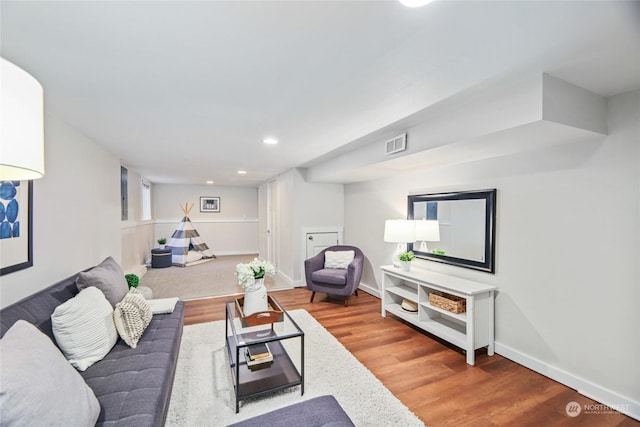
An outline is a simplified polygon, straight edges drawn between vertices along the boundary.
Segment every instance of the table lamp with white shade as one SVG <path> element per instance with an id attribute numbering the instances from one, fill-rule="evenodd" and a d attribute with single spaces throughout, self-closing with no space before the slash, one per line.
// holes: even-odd
<path id="1" fill-rule="evenodd" d="M 414 242 L 416 230 L 414 220 L 398 219 L 396 220 L 385 220 L 384 242 L 397 243 L 396 250 L 393 255 L 393 266 L 400 268 L 400 263 L 398 257 L 400 253 L 406 250 L 406 244 Z"/>
<path id="2" fill-rule="evenodd" d="M 415 229 L 415 240 L 421 242 L 419 250 L 421 252 L 429 252 L 429 248 L 427 246 L 427 242 L 435 242 L 440 241 L 439 224 L 438 220 L 428 220 L 424 219 L 415 221 L 416 222 Z"/>

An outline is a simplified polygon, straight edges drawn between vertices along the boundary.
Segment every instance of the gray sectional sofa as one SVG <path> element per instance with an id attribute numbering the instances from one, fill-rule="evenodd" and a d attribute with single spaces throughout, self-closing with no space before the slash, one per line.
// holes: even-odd
<path id="1" fill-rule="evenodd" d="M 80 373 L 97 398 L 100 405 L 100 413 L 96 426 L 162 426 L 166 418 L 178 357 L 183 328 L 184 303 L 178 300 L 173 313 L 154 315 L 136 348 L 131 348 L 121 338 L 103 360 L 96 363 Z M 12 305 L 0 310 L 0 337 L 4 335 L 15 322 L 21 319 L 35 325 L 55 343 L 50 316 L 58 305 L 74 297 L 78 292 L 75 282 L 76 274 L 34 294 Z"/>

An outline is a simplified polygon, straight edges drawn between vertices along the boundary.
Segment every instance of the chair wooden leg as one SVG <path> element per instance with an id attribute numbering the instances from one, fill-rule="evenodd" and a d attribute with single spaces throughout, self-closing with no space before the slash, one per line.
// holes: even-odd
<path id="1" fill-rule="evenodd" d="M 356 288 L 355 293 L 355 295 L 358 296 L 358 291 Z"/>
<path id="2" fill-rule="evenodd" d="M 311 294 L 310 302 L 312 303 L 316 292 L 314 291 L 312 291 L 312 296 Z"/>
<path id="3" fill-rule="evenodd" d="M 348 305 L 348 296 L 345 296 L 344 299 L 344 307 L 347 307 Z"/>

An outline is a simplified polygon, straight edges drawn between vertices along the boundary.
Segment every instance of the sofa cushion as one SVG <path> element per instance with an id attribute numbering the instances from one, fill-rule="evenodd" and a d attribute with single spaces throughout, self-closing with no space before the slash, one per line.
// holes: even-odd
<path id="1" fill-rule="evenodd" d="M 102 410 L 96 426 L 162 426 L 168 409 L 183 329 L 184 302 L 178 301 L 172 314 L 155 315 L 134 350 L 120 339 L 108 355 L 99 363 L 95 364 L 81 374 L 88 385 L 92 388 L 100 402 Z"/>
<path id="2" fill-rule="evenodd" d="M 76 285 L 79 290 L 94 286 L 101 290 L 113 307 L 122 300 L 128 291 L 128 286 L 122 270 L 120 266 L 112 257 L 108 257 L 95 267 L 85 272 L 79 273 L 76 279 Z"/>
<path id="3" fill-rule="evenodd" d="M 84 289 L 75 297 L 56 307 L 51 317 L 53 333 L 57 344 L 71 364 L 81 371 L 83 371 L 106 355 L 116 343 L 118 336 L 113 319 L 113 309 L 103 293 L 95 287 L 90 287 Z"/>
<path id="4" fill-rule="evenodd" d="M 138 342 L 151 320 L 152 314 L 149 304 L 142 294 L 136 288 L 132 288 L 119 303 L 117 303 L 113 313 L 113 317 L 117 331 L 121 338 L 132 348 L 136 348 Z"/>
<path id="5" fill-rule="evenodd" d="M 353 427 L 354 424 L 334 397 L 329 395 L 314 398 L 275 410 L 231 425 L 228 427 L 261 427 L 265 426 L 276 427 L 303 426 L 308 427 Z"/>
<path id="6" fill-rule="evenodd" d="M 353 260 L 355 256 L 355 252 L 353 250 L 343 251 L 330 251 L 328 250 L 324 252 L 325 258 L 324 268 L 343 269 L 347 269 L 349 265 Z"/>
<path id="7" fill-rule="evenodd" d="M 346 286 L 347 270 L 343 269 L 329 269 L 325 268 L 313 272 L 311 275 L 312 280 L 316 282 Z"/>
<path id="8" fill-rule="evenodd" d="M 64 426 L 93 426 L 98 418 L 100 411 L 100 406 L 93 392 L 80 375 L 68 362 L 51 340 L 33 325 L 23 320 L 18 320 L 6 333 L 0 341 L 0 405 L 2 409 L 2 425 L 41 425 L 46 422 Z"/>

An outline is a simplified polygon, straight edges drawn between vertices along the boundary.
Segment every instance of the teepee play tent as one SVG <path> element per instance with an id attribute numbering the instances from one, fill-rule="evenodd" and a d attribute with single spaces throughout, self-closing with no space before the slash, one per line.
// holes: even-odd
<path id="1" fill-rule="evenodd" d="M 172 264 L 178 266 L 187 266 L 203 259 L 215 258 L 215 255 L 203 241 L 195 228 L 189 218 L 189 212 L 193 207 L 193 203 L 190 208 L 186 202 L 184 207 L 180 206 L 184 213 L 184 217 L 167 243 L 165 247 L 172 250 Z"/>

